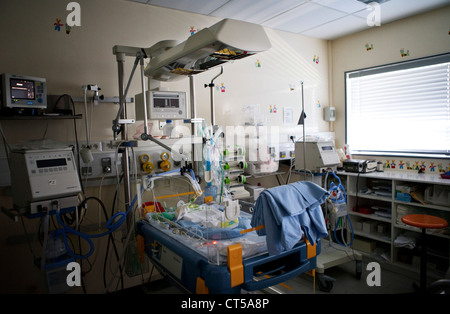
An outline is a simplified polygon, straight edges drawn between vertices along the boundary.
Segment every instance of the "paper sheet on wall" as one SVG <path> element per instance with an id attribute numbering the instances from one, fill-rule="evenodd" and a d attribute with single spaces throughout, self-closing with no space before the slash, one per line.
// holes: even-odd
<path id="1" fill-rule="evenodd" d="M 287 125 L 293 124 L 293 108 L 289 107 L 284 107 L 284 124 Z"/>

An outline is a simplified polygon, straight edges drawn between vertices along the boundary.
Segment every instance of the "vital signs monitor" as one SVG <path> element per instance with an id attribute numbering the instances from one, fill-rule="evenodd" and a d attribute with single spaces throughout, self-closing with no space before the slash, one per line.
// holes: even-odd
<path id="1" fill-rule="evenodd" d="M 147 118 L 154 120 L 164 120 L 187 119 L 187 107 L 186 92 L 166 91 L 146 91 L 147 111 Z M 145 115 L 144 112 L 143 95 L 142 93 L 135 96 L 136 100 L 136 120 L 144 120 Z"/>
<path id="2" fill-rule="evenodd" d="M 3 73 L 1 76 L 1 95 L 2 107 L 7 108 L 18 108 L 41 109 L 46 109 L 47 105 L 47 96 L 46 79 L 28 76 L 15 75 L 7 73 Z"/>

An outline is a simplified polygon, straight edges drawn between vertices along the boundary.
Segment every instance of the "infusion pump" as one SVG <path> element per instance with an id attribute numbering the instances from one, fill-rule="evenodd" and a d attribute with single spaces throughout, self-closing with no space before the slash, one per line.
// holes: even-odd
<path id="1" fill-rule="evenodd" d="M 295 170 L 303 170 L 306 166 L 306 170 L 309 170 L 313 172 L 320 172 L 321 168 L 331 168 L 335 167 L 340 164 L 340 160 L 338 155 L 335 149 L 333 142 L 329 141 L 307 142 L 304 143 L 300 141 L 295 143 Z M 306 157 L 306 162 L 304 162 L 304 157 Z"/>
<path id="2" fill-rule="evenodd" d="M 28 211 L 33 214 L 43 210 L 43 208 L 56 204 L 61 208 L 72 207 L 78 205 L 78 199 L 77 195 L 81 191 L 81 187 L 79 179 L 74 156 L 70 147 L 65 148 L 34 150 L 17 150 L 12 152 L 10 156 L 11 180 L 11 186 L 14 206 L 22 210 Z"/>

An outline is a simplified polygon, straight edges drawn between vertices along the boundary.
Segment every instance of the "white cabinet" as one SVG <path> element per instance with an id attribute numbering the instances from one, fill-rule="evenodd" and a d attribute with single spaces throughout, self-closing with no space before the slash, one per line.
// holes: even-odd
<path id="1" fill-rule="evenodd" d="M 401 217 L 407 214 L 420 213 L 437 216 L 446 219 L 450 224 L 450 180 L 442 178 L 436 175 L 399 173 L 401 172 L 387 172 L 359 173 L 338 172 L 347 192 L 347 207 L 354 234 L 354 241 L 353 248 L 375 257 L 380 258 L 411 270 L 418 270 L 419 265 L 416 251 L 407 245 L 421 236 L 419 228 L 407 226 L 401 222 Z M 429 250 L 428 265 L 431 271 L 435 270 L 437 276 L 444 274 L 449 268 L 450 234 L 450 226 L 445 229 L 427 230 L 427 246 Z"/>

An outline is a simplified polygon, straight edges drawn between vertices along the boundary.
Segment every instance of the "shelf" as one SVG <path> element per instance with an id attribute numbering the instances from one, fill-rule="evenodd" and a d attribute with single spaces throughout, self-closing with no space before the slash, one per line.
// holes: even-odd
<path id="1" fill-rule="evenodd" d="M 432 209 L 446 211 L 450 211 L 450 207 L 446 207 L 441 205 L 425 204 L 418 203 L 414 202 L 407 202 L 403 201 L 395 200 L 393 202 L 396 204 L 400 204 L 410 206 L 419 207 L 427 209 Z"/>
<path id="2" fill-rule="evenodd" d="M 390 172 L 359 173 L 338 172 L 339 176 L 345 177 L 345 185 L 347 192 L 347 208 L 349 216 L 356 221 L 374 221 L 389 224 L 390 228 L 390 232 L 383 235 L 375 232 L 368 233 L 363 231 L 362 229 L 354 230 L 354 235 L 375 241 L 377 245 L 390 246 L 390 263 L 402 267 L 401 263 L 397 261 L 399 251 L 395 244 L 396 237 L 409 231 L 420 233 L 421 229 L 403 225 L 397 221 L 397 217 L 411 213 L 429 212 L 430 214 L 444 217 L 450 222 L 450 206 L 442 205 L 426 204 L 414 201 L 410 202 L 402 201 L 396 199 L 396 186 L 406 184 L 425 186 L 450 186 L 450 180 L 442 178 L 438 175 L 410 173 L 390 171 Z M 359 202 L 360 206 L 366 205 L 370 207 L 376 206 L 390 209 L 391 217 L 384 217 L 373 214 L 364 214 L 351 210 Z M 450 228 L 442 230 L 427 230 L 426 234 L 434 241 L 443 241 L 443 247 L 450 245 Z M 382 196 L 375 194 L 372 189 L 368 194 L 354 191 L 366 189 L 379 188 L 384 188 L 389 191 L 388 196 Z M 442 250 L 446 258 L 448 258 L 448 250 Z M 407 207 L 411 209 L 404 209 L 401 207 Z M 416 270 L 416 266 L 412 266 Z"/>
<path id="3" fill-rule="evenodd" d="M 355 173 L 342 171 L 338 171 L 337 176 L 342 175 L 354 177 L 367 178 L 381 179 L 397 181 L 414 182 L 418 183 L 431 184 L 450 185 L 450 179 L 444 179 L 437 175 L 428 174 L 408 173 L 392 171 L 381 172 L 361 173 Z"/>
<path id="4" fill-rule="evenodd" d="M 395 223 L 394 226 L 396 228 L 405 230 L 410 231 L 421 233 L 421 229 L 417 227 L 414 227 L 405 225 L 401 225 L 397 223 Z M 426 232 L 427 235 L 439 237 L 447 239 L 450 239 L 450 235 L 444 234 L 436 231 L 428 230 Z"/>
<path id="5" fill-rule="evenodd" d="M 379 216 L 375 214 L 363 214 L 352 211 L 349 211 L 348 214 L 352 216 L 355 216 L 370 219 L 379 221 L 389 223 L 391 223 L 391 218 L 387 218 L 380 216 Z"/>
<path id="6" fill-rule="evenodd" d="M 253 174 L 249 174 L 243 173 L 247 176 L 245 177 L 260 178 L 268 176 L 279 175 L 283 175 L 286 173 L 281 171 L 275 171 L 277 172 L 265 173 Z"/>
<path id="7" fill-rule="evenodd" d="M 354 234 L 360 236 L 367 238 L 368 238 L 381 242 L 389 244 L 391 244 L 391 237 L 387 235 L 382 235 L 378 233 L 366 233 L 362 231 L 354 230 Z"/>
<path id="8" fill-rule="evenodd" d="M 76 115 L 61 115 L 57 116 L 49 115 L 29 116 L 23 116 L 19 115 L 13 116 L 0 116 L 0 120 L 52 120 L 77 119 L 81 119 L 83 115 L 80 114 Z"/>
<path id="9" fill-rule="evenodd" d="M 392 198 L 390 197 L 381 196 L 371 193 L 373 194 L 358 193 L 357 197 L 355 192 L 350 192 L 349 191 L 348 196 L 353 196 L 355 197 L 369 199 L 383 201 L 388 202 L 392 202 Z"/>

